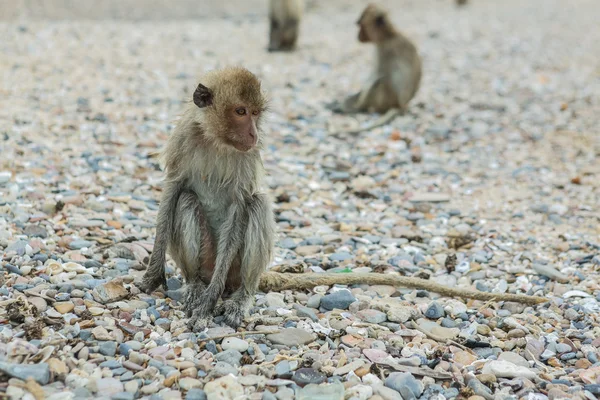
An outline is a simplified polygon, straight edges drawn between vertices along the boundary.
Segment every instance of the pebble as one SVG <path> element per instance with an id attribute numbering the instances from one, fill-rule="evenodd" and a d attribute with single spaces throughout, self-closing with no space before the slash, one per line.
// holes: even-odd
<path id="1" fill-rule="evenodd" d="M 487 374 L 492 374 L 500 378 L 512 378 L 521 377 L 529 379 L 533 379 L 538 375 L 533 371 L 526 367 L 519 366 L 507 361 L 493 360 L 486 363 L 482 369 L 482 373 Z"/>
<path id="2" fill-rule="evenodd" d="M 287 328 L 278 333 L 270 334 L 266 336 L 267 339 L 275 344 L 278 344 L 288 346 L 296 346 L 311 343 L 314 339 L 314 335 L 308 331 L 297 328 Z"/>
<path id="3" fill-rule="evenodd" d="M 50 369 L 48 363 L 28 364 L 13 364 L 6 362 L 0 361 L 0 371 L 10 376 L 24 381 L 31 378 L 41 385 L 44 385 L 48 383 L 50 379 Z"/>
<path id="4" fill-rule="evenodd" d="M 239 351 L 232 348 L 231 348 L 219 353 L 215 356 L 216 360 L 227 363 L 228 364 L 234 366 L 240 366 L 240 360 L 242 359 L 242 355 Z"/>
<path id="5" fill-rule="evenodd" d="M 216 379 L 213 381 L 209 382 L 204 386 L 204 390 L 208 399 L 215 399 L 232 400 L 238 398 L 243 395 L 243 387 L 237 382 L 236 378 L 230 375 L 229 375 Z"/>
<path id="6" fill-rule="evenodd" d="M 424 389 L 423 384 L 418 380 L 410 373 L 398 372 L 393 372 L 386 378 L 385 382 L 385 386 L 394 390 L 400 393 L 403 399 L 418 399 L 421 395 Z"/>
<path id="7" fill-rule="evenodd" d="M 203 389 L 193 388 L 186 393 L 185 400 L 207 400 L 207 396 Z"/>
<path id="8" fill-rule="evenodd" d="M 229 338 L 224 338 L 221 344 L 223 350 L 235 350 L 241 353 L 246 352 L 250 344 L 246 341 L 238 338 L 233 337 Z"/>
<path id="9" fill-rule="evenodd" d="M 300 368 L 294 372 L 292 378 L 291 378 L 294 382 L 300 386 L 304 386 L 310 384 L 320 384 L 326 381 L 326 375 L 312 368 Z"/>
<path id="10" fill-rule="evenodd" d="M 356 301 L 356 298 L 347 290 L 341 290 L 334 293 L 326 295 L 322 298 L 320 304 L 324 309 L 329 310 L 337 309 L 346 310 L 350 305 L 352 303 Z"/>

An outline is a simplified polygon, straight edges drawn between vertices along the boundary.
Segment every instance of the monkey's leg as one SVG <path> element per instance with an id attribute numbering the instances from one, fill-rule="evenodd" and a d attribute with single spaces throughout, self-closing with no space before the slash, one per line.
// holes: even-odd
<path id="1" fill-rule="evenodd" d="M 173 232 L 174 228 L 174 221 L 180 194 L 183 189 L 181 182 L 171 181 L 167 181 L 159 208 L 157 220 L 156 236 L 153 250 L 147 270 L 140 285 L 140 290 L 147 293 L 150 293 L 162 285 L 166 290 L 166 278 L 165 271 L 166 255 L 169 239 Z"/>
<path id="2" fill-rule="evenodd" d="M 242 285 L 231 297 L 225 301 L 215 310 L 215 314 L 223 314 L 225 323 L 236 329 L 241 323 L 252 303 L 254 295 L 257 291 L 261 276 L 271 260 L 274 244 L 276 230 L 270 201 L 265 194 L 257 194 L 248 205 L 248 222 L 244 236 L 244 241 L 242 247 L 241 271 Z"/>
<path id="3" fill-rule="evenodd" d="M 189 317 L 197 306 L 198 299 L 207 287 L 203 280 L 209 278 L 214 265 L 214 242 L 201 204 L 197 196 L 193 191 L 185 190 L 180 194 L 174 224 L 174 231 L 171 239 L 170 252 L 173 258 L 182 271 L 187 284 L 186 290 L 183 300 L 184 309 Z"/>
<path id="4" fill-rule="evenodd" d="M 204 330 L 211 318 L 217 302 L 224 290 L 229 270 L 234 259 L 240 249 L 243 238 L 244 229 L 246 224 L 243 222 L 247 220 L 245 209 L 245 203 L 239 204 L 235 202 L 229 207 L 227 219 L 221 225 L 217 248 L 217 252 L 215 266 L 210 283 L 204 292 L 197 297 L 191 319 L 188 324 L 191 330 L 196 331 Z"/>
<path id="5" fill-rule="evenodd" d="M 281 45 L 281 30 L 279 21 L 271 17 L 270 32 L 270 39 L 268 49 L 270 52 L 279 50 Z"/>

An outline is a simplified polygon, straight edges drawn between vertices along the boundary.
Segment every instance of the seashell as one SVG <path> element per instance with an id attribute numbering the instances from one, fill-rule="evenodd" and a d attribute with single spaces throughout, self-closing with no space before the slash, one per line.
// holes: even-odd
<path id="1" fill-rule="evenodd" d="M 73 262 L 68 262 L 63 264 L 63 266 L 64 270 L 68 272 L 83 273 L 87 273 L 88 271 L 85 267 L 77 263 Z"/>
<path id="2" fill-rule="evenodd" d="M 64 269 L 62 265 L 58 261 L 50 259 L 45 264 L 45 273 L 49 276 L 54 276 L 59 274 L 64 271 Z"/>

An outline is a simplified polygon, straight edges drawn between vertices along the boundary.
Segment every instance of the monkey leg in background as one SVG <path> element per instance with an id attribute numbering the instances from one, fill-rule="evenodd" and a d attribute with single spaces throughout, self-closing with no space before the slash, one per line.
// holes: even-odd
<path id="1" fill-rule="evenodd" d="M 271 0 L 269 13 L 270 21 L 270 39 L 268 51 L 290 51 L 295 49 L 299 32 L 300 21 L 303 13 L 303 0 Z"/>

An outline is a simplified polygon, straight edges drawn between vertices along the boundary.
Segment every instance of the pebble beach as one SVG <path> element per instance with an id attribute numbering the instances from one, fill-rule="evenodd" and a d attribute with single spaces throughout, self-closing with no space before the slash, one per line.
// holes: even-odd
<path id="1" fill-rule="evenodd" d="M 378 118 L 375 114 L 337 115 L 324 105 L 358 91 L 373 69 L 374 46 L 358 43 L 356 21 L 367 1 L 307 1 L 296 52 L 268 53 L 268 1 L 187 1 L 0 0 L 0 398 L 36 400 L 90 399 L 407 400 L 417 399 L 520 400 L 597 399 L 600 395 L 600 34 L 600 3 L 594 0 L 472 1 L 460 8 L 451 0 L 382 0 L 397 28 L 414 41 L 423 60 L 423 80 L 407 114 L 381 127 L 357 135 L 333 136 L 332 131 L 357 128 Z M 138 289 L 153 247 L 163 174 L 157 158 L 204 71 L 230 65 L 242 65 L 258 75 L 270 99 L 270 112 L 264 126 L 266 189 L 273 201 L 279 237 L 270 271 L 296 274 L 373 273 L 420 278 L 452 288 L 544 297 L 547 301 L 537 305 L 445 297 L 431 291 L 384 285 L 338 285 L 257 294 L 253 308 L 237 332 L 217 319 L 205 332 L 190 332 L 181 304 L 185 280 L 170 257 L 166 266 L 168 288 L 148 295 Z"/>

